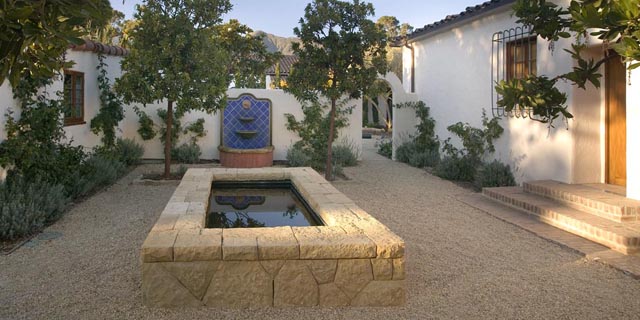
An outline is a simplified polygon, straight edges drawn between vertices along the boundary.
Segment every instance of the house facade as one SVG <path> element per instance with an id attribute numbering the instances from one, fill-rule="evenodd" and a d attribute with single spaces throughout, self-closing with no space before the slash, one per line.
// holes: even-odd
<path id="1" fill-rule="evenodd" d="M 559 89 L 568 95 L 567 105 L 574 118 L 566 122 L 556 120 L 553 127 L 531 120 L 528 113 L 507 114 L 496 106 L 497 96 L 494 87 L 496 81 L 531 74 L 554 76 L 571 71 L 574 63 L 570 55 L 563 50 L 575 42 L 575 38 L 561 40 L 552 44 L 534 35 L 517 23 L 512 11 L 514 0 L 492 0 L 416 30 L 409 36 L 403 51 L 403 85 L 405 90 L 414 94 L 427 103 L 437 124 L 435 133 L 443 140 L 451 136 L 446 127 L 457 122 L 467 122 L 476 127 L 481 127 L 481 115 L 484 109 L 488 116 L 499 116 L 505 132 L 496 143 L 496 151 L 492 157 L 510 165 L 518 182 L 551 179 L 567 183 L 605 183 L 626 186 L 628 198 L 640 199 L 640 125 L 640 72 L 627 73 L 620 59 L 612 59 L 599 70 L 603 77 L 602 85 L 599 89 L 590 85 L 585 90 L 560 82 Z M 597 60 L 605 56 L 606 47 L 596 39 L 590 38 L 585 40 L 588 46 L 587 54 Z M 554 1 L 565 8 L 569 4 L 568 0 Z M 413 123 L 402 123 L 401 127 L 413 127 Z"/>
<path id="2" fill-rule="evenodd" d="M 112 85 L 122 74 L 120 64 L 127 52 L 119 47 L 103 45 L 92 41 L 86 41 L 84 45 L 68 49 L 65 58 L 76 63 L 68 70 L 64 70 L 58 79 L 50 86 L 42 90 L 53 97 L 58 92 L 64 92 L 73 105 L 65 114 L 65 129 L 66 138 L 71 140 L 73 145 L 80 145 L 88 149 L 92 148 L 100 144 L 100 137 L 92 132 L 90 128 L 91 120 L 98 114 L 100 107 L 100 99 L 97 78 L 99 72 L 95 69 L 99 63 L 98 54 L 104 55 L 108 77 Z M 279 90 L 231 88 L 227 92 L 228 98 L 235 98 L 245 94 L 250 94 L 257 98 L 270 100 L 272 105 L 271 133 L 274 150 L 274 160 L 281 161 L 286 159 L 287 151 L 291 145 L 300 139 L 297 134 L 286 129 L 286 121 L 285 114 L 291 114 L 300 120 L 304 117 L 300 102 L 292 95 Z M 201 158 L 208 160 L 217 160 L 221 157 L 218 148 L 221 144 L 221 112 L 210 114 L 199 111 L 186 113 L 182 119 L 184 125 L 201 118 L 205 119 L 206 135 L 198 140 L 202 153 Z M 139 116 L 133 111 L 136 104 L 124 105 L 125 117 L 120 123 L 117 132 L 118 137 L 131 139 L 144 146 L 145 152 L 143 157 L 147 159 L 163 159 L 164 149 L 157 135 L 153 140 L 144 141 L 137 132 L 139 125 Z M 12 110 L 15 117 L 20 115 L 19 103 L 13 100 L 12 89 L 7 82 L 0 86 L 0 143 L 7 138 L 5 128 L 7 111 Z M 347 140 L 361 150 L 361 129 L 362 109 L 357 106 L 349 117 L 350 126 L 341 130 L 338 141 Z M 137 106 L 151 117 L 158 126 L 161 122 L 156 110 L 166 108 L 166 102 L 160 101 L 152 104 Z M 362 105 L 362 99 L 350 100 L 349 105 L 358 106 Z M 3 171 L 0 167 L 0 178 Z"/>

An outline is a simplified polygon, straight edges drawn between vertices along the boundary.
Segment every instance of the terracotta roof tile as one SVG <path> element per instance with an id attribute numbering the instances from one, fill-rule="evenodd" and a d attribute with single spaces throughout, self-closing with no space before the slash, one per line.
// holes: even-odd
<path id="1" fill-rule="evenodd" d="M 128 50 L 118 46 L 106 45 L 92 40 L 84 39 L 85 43 L 80 45 L 70 45 L 71 50 L 76 51 L 82 51 L 100 53 L 107 55 L 118 56 L 124 56 L 128 54 Z"/>
<path id="2" fill-rule="evenodd" d="M 515 2 L 515 0 L 491 0 L 474 6 L 467 7 L 464 11 L 457 14 L 448 15 L 443 19 L 439 21 L 426 25 L 422 28 L 415 29 L 412 33 L 408 35 L 408 39 L 411 40 L 424 35 L 441 30 L 455 23 L 467 20 L 489 11 Z"/>
<path id="3" fill-rule="evenodd" d="M 298 57 L 294 55 L 284 55 L 279 62 L 280 66 L 280 75 L 283 76 L 288 76 L 290 72 L 293 65 L 298 61 Z M 275 76 L 275 72 L 276 66 L 275 64 L 268 69 L 267 70 L 266 74 L 268 75 Z"/>

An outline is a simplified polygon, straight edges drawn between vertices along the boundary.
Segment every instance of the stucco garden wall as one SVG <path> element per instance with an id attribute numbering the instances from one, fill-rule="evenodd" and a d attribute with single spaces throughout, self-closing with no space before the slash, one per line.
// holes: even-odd
<path id="1" fill-rule="evenodd" d="M 640 143 L 637 138 L 640 137 L 640 70 L 631 71 L 630 81 L 627 85 L 627 172 L 627 197 L 640 200 Z"/>
<path id="2" fill-rule="evenodd" d="M 97 114 L 100 107 L 96 67 L 98 63 L 97 55 L 90 52 L 69 51 L 67 55 L 68 59 L 77 62 L 71 70 L 85 72 L 85 124 L 64 127 L 68 138 L 73 140 L 73 144 L 91 148 L 100 143 L 100 137 L 92 133 L 90 129 L 90 121 Z M 291 113 L 300 121 L 303 116 L 301 104 L 291 95 L 281 90 L 251 89 L 229 89 L 227 93 L 229 97 L 236 97 L 244 93 L 249 93 L 258 98 L 271 99 L 273 109 L 272 126 L 272 140 L 275 147 L 274 160 L 285 160 L 287 149 L 300 138 L 285 128 L 286 120 L 284 114 Z M 198 141 L 202 151 L 201 159 L 219 159 L 218 147 L 220 143 L 220 113 L 209 114 L 202 112 L 192 112 L 186 114 L 182 119 L 183 124 L 192 122 L 200 118 L 204 118 L 207 135 Z M 133 105 L 127 105 L 125 109 L 125 119 L 120 123 L 118 136 L 135 140 L 145 147 L 145 153 L 143 157 L 149 159 L 163 159 L 163 150 L 162 145 L 157 137 L 149 141 L 143 141 L 137 132 L 139 127 L 138 118 L 133 109 Z M 351 100 L 348 105 L 354 106 L 353 111 L 349 118 L 350 126 L 341 130 L 337 143 L 347 140 L 361 150 L 362 100 Z M 12 92 L 7 82 L 0 87 L 0 141 L 6 139 L 5 124 L 5 113 L 10 107 L 19 112 L 12 100 Z M 121 76 L 120 63 L 122 57 L 106 56 L 107 70 L 112 83 L 114 79 Z M 159 125 L 160 120 L 157 114 L 157 108 L 166 108 L 166 102 L 160 102 L 145 106 L 137 105 L 143 110 Z M 62 89 L 62 81 L 58 80 L 46 90 L 52 94 Z"/>
<path id="3" fill-rule="evenodd" d="M 435 34 L 431 34 L 412 43 L 415 51 L 415 94 L 429 106 L 436 121 L 436 134 L 443 140 L 451 136 L 446 127 L 459 121 L 467 122 L 476 127 L 481 127 L 481 116 L 483 108 L 491 118 L 491 98 L 494 93 L 491 81 L 492 34 L 515 27 L 517 18 L 512 16 L 511 8 L 507 6 L 488 13 L 481 17 Z M 569 84 L 559 83 L 559 90 L 568 93 L 569 111 L 581 117 L 569 122 L 569 128 L 559 120 L 554 123 L 556 128 L 549 129 L 547 125 L 525 119 L 505 118 L 500 122 L 506 131 L 497 142 L 494 157 L 510 165 L 518 182 L 542 179 L 553 179 L 565 182 L 599 182 L 603 180 L 601 165 L 603 146 L 601 139 L 601 110 L 600 91 L 580 94 L 582 101 L 580 106 L 573 100 L 578 96 Z M 570 71 L 574 60 L 562 49 L 570 46 L 572 39 L 556 42 L 554 51 L 550 51 L 548 42 L 538 38 L 538 74 L 552 76 Z M 405 67 L 403 86 L 410 91 L 410 71 Z M 404 48 L 405 65 L 410 66 L 411 50 Z M 415 126 L 413 122 L 398 126 Z M 454 137 L 453 142 L 460 145 L 458 139 Z M 593 95 L 599 97 L 594 102 Z"/>

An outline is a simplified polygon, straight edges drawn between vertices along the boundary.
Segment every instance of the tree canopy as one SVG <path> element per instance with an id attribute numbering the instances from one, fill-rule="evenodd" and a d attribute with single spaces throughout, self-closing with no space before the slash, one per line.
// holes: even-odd
<path id="1" fill-rule="evenodd" d="M 503 96 L 498 102 L 498 106 L 504 107 L 506 111 L 512 111 L 517 108 L 531 110 L 535 120 L 553 125 L 554 120 L 561 118 L 568 119 L 573 117 L 566 107 L 567 95 L 555 86 L 560 81 L 567 81 L 585 90 L 589 83 L 596 87 L 600 86 L 601 75 L 597 72 L 602 64 L 613 57 L 605 53 L 605 57 L 597 61 L 583 58 L 581 53 L 586 47 L 584 39 L 590 35 L 604 42 L 606 49 L 613 49 L 627 63 L 629 71 L 640 66 L 640 2 L 636 0 L 586 0 L 582 1 L 572 0 L 567 9 L 545 0 L 518 0 L 514 5 L 514 13 L 519 18 L 517 22 L 530 26 L 533 33 L 552 43 L 561 39 L 577 37 L 571 49 L 565 49 L 576 62 L 573 71 L 550 78 L 546 76 L 530 76 L 526 78 L 500 82 L 496 84 L 496 91 Z"/>
<path id="2" fill-rule="evenodd" d="M 384 74 L 387 70 L 386 55 L 386 47 L 387 37 L 382 29 L 368 18 L 375 14 L 372 4 L 356 0 L 350 2 L 335 0 L 316 0 L 306 6 L 304 16 L 299 20 L 300 26 L 294 29 L 295 35 L 299 37 L 302 43 L 293 43 L 293 50 L 299 58 L 289 76 L 287 91 L 295 95 L 299 100 L 318 102 L 323 98 L 331 101 L 328 147 L 325 174 L 331 180 L 332 158 L 332 143 L 335 138 L 334 132 L 337 101 L 344 97 L 360 98 L 380 74 Z"/>
<path id="3" fill-rule="evenodd" d="M 130 53 L 122 62 L 123 75 L 116 83 L 117 90 L 122 93 L 126 103 L 135 102 L 145 104 L 166 100 L 167 106 L 165 152 L 165 176 L 169 177 L 169 166 L 171 159 L 171 138 L 174 101 L 178 113 L 194 110 L 213 112 L 223 107 L 226 100 L 226 92 L 230 79 L 227 68 L 230 61 L 229 57 L 217 34 L 222 21 L 221 16 L 232 8 L 229 0 L 147 0 L 144 4 L 139 6 L 135 17 L 138 21 L 131 36 Z"/>
<path id="4" fill-rule="evenodd" d="M 218 33 L 222 44 L 230 56 L 231 61 L 228 65 L 228 73 L 232 78 L 235 87 L 242 88 L 265 88 L 265 83 L 266 79 L 265 72 L 268 68 L 275 64 L 281 56 L 279 53 L 270 53 L 265 46 L 263 40 L 264 34 L 254 35 L 253 30 L 247 26 L 242 24 L 238 20 L 232 19 L 229 22 L 222 24 L 218 27 Z"/>
<path id="5" fill-rule="evenodd" d="M 21 78 L 28 77 L 34 79 L 50 79 L 63 68 L 71 66 L 71 62 L 65 61 L 64 54 L 71 43 L 79 44 L 83 43 L 81 38 L 87 34 L 89 26 L 102 27 L 111 17 L 112 11 L 109 0 L 35 0 L 31 1 L 17 0 L 6 0 L 0 8 L 0 73 L 0 85 L 8 78 L 12 87 L 16 88 Z"/>

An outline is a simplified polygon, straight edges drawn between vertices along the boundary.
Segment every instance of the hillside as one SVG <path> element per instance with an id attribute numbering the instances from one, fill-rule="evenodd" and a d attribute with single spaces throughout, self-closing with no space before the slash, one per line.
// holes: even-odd
<path id="1" fill-rule="evenodd" d="M 257 31 L 254 35 L 264 35 L 263 41 L 264 41 L 266 47 L 269 52 L 280 52 L 285 55 L 292 55 L 293 51 L 291 45 L 292 42 L 299 42 L 299 39 L 294 37 L 282 37 L 271 34 L 261 31 Z"/>

